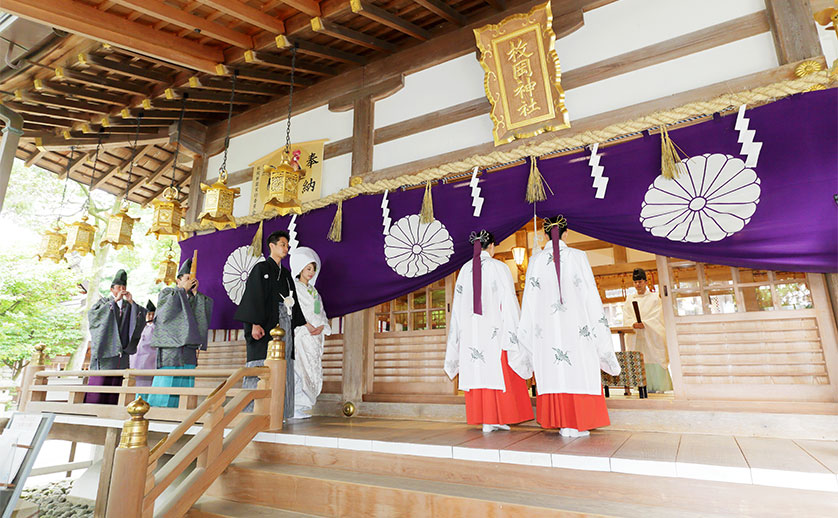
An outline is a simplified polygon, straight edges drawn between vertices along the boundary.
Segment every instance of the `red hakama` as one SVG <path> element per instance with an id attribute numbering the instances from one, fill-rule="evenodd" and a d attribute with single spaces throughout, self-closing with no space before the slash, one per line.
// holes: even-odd
<path id="1" fill-rule="evenodd" d="M 606 401 L 603 395 L 576 394 L 560 393 L 537 394 L 536 414 L 538 423 L 544 428 L 573 428 L 580 431 L 584 431 L 609 425 L 610 421 L 608 415 Z"/>
<path id="2" fill-rule="evenodd" d="M 491 389 L 473 389 L 465 392 L 467 424 L 515 424 L 533 419 L 532 404 L 527 389 L 526 381 L 516 374 L 508 365 L 506 351 L 502 351 L 501 361 L 506 391 Z"/>

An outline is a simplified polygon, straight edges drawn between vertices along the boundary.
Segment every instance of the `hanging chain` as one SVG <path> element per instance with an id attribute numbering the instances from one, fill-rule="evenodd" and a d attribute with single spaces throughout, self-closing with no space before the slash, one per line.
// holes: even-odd
<path id="1" fill-rule="evenodd" d="M 286 155 L 290 156 L 291 140 L 290 141 L 292 108 L 293 104 L 294 83 L 295 71 L 295 65 L 297 46 L 295 42 L 292 48 L 291 73 L 290 80 L 291 84 L 290 87 L 287 119 L 286 132 Z"/>
<path id="2" fill-rule="evenodd" d="M 61 211 L 65 202 L 67 187 L 69 180 L 70 169 L 72 165 L 75 151 L 75 146 L 70 146 L 71 154 L 69 158 L 66 170 L 66 175 L 64 184 L 62 192 L 62 196 L 58 214 L 56 219 L 56 223 L 60 221 L 61 217 Z"/>
<path id="3" fill-rule="evenodd" d="M 140 110 L 140 112 L 138 113 L 135 137 L 132 147 L 131 154 L 131 160 L 129 165 L 128 178 L 127 179 L 129 189 L 131 185 L 132 173 L 134 163 L 136 156 L 136 152 L 139 135 L 140 131 L 141 121 L 145 111 Z"/>
<path id="4" fill-rule="evenodd" d="M 187 98 L 188 94 L 184 92 L 182 95 L 182 103 L 177 128 L 177 134 L 176 147 L 174 151 L 170 188 L 174 190 L 175 176 L 176 176 L 177 162 L 179 151 L 182 125 L 184 117 Z M 172 193 L 173 197 L 174 193 Z"/>
<path id="5" fill-rule="evenodd" d="M 226 179 L 227 167 L 226 169 L 228 151 L 230 140 L 231 121 L 233 110 L 233 104 L 235 96 L 236 83 L 237 79 L 238 71 L 234 69 L 232 79 L 232 84 L 230 100 L 228 111 L 227 128 L 224 143 L 224 153 L 222 163 L 219 172 L 219 179 L 223 174 Z"/>
<path id="6" fill-rule="evenodd" d="M 99 154 L 102 144 L 102 139 L 103 133 L 101 128 L 98 134 L 97 140 L 97 144 L 95 152 L 93 168 L 91 175 L 90 185 L 88 193 L 88 197 L 85 204 L 85 208 L 89 209 L 91 203 L 93 186 L 95 178 L 97 172 L 98 158 Z"/>

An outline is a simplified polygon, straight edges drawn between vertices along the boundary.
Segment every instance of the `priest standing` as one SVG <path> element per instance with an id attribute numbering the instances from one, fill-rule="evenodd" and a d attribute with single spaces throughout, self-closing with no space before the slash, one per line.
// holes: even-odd
<path id="1" fill-rule="evenodd" d="M 197 365 L 197 349 L 205 350 L 207 346 L 209 325 L 214 300 L 198 291 L 198 279 L 191 274 L 192 258 L 185 261 L 177 273 L 177 283 L 175 287 L 164 288 L 159 295 L 151 346 L 157 350 L 156 363 L 157 369 L 195 369 Z M 187 376 L 155 376 L 151 387 L 194 387 L 194 377 Z M 157 394 L 150 394 L 148 403 L 152 406 L 165 407 L 177 407 L 179 403 L 179 395 Z"/>
<path id="2" fill-rule="evenodd" d="M 538 390 L 536 415 L 539 423 L 543 428 L 559 428 L 563 436 L 577 437 L 588 435 L 588 430 L 610 424 L 600 379 L 600 369 L 614 376 L 621 372 L 612 345 L 610 331 L 586 252 L 568 247 L 560 238 L 567 231 L 567 222 L 563 216 L 544 219 L 544 230 L 549 239 L 543 251 L 532 258 L 528 269 L 521 318 L 517 334 L 518 352 L 510 356 L 510 366 L 523 378 L 529 378 L 534 371 Z"/>
<path id="3" fill-rule="evenodd" d="M 289 234 L 281 230 L 271 233 L 267 240 L 270 252 L 265 261 L 255 264 L 249 274 L 241 301 L 233 318 L 243 323 L 247 352 L 247 367 L 263 366 L 267 355 L 268 342 L 271 340 L 270 331 L 279 324 L 285 332 L 286 356 L 286 385 L 284 414 L 285 418 L 292 418 L 295 410 L 294 397 L 294 328 L 307 325 L 297 297 L 295 283 L 290 271 L 281 265 L 281 261 L 289 254 Z M 244 377 L 242 388 L 257 388 L 258 377 Z M 248 404 L 247 411 L 253 406 Z"/>
<path id="4" fill-rule="evenodd" d="M 494 235 L 483 230 L 470 236 L 473 247 L 473 258 L 462 267 L 456 281 L 444 368 L 447 375 L 452 379 L 459 374 L 459 389 L 465 391 L 467 424 L 481 424 L 485 433 L 501 429 L 510 430 L 508 425 L 533 419 L 532 407 L 525 380 L 518 376 L 508 365 L 507 351 L 518 351 L 515 336 L 520 312 L 511 273 L 507 265 L 493 258 L 494 250 Z"/>
<path id="5" fill-rule="evenodd" d="M 156 369 L 156 362 L 157 350 L 151 346 L 154 327 L 154 316 L 156 311 L 156 307 L 150 299 L 146 305 L 146 323 L 137 346 L 136 353 L 130 356 L 130 369 L 151 370 Z M 135 386 L 151 386 L 152 382 L 152 377 L 148 376 L 137 376 L 135 379 Z M 148 399 L 147 395 L 142 395 L 143 399 Z"/>
<path id="6" fill-rule="evenodd" d="M 638 268 L 633 271 L 632 275 L 637 294 L 628 294 L 623 307 L 624 322 L 634 328 L 634 334 L 627 334 L 627 349 L 642 352 L 646 371 L 648 391 L 660 393 L 673 390 L 670 374 L 668 370 L 668 355 L 666 343 L 666 333 L 662 313 L 662 305 L 660 297 L 648 290 L 646 272 L 642 269 Z M 633 302 L 637 302 L 640 319 L 639 323 L 634 308 Z"/>
<path id="7" fill-rule="evenodd" d="M 91 338 L 91 351 L 90 370 L 105 370 L 124 369 L 129 367 L 129 356 L 135 352 L 145 323 L 145 310 L 133 301 L 132 295 L 127 289 L 127 271 L 120 269 L 112 280 L 110 289 L 111 295 L 107 298 L 101 297 L 88 312 L 89 326 Z M 87 385 L 96 386 L 121 386 L 123 377 L 119 376 L 89 376 Z M 119 394 L 87 393 L 85 397 L 85 403 L 117 404 Z"/>

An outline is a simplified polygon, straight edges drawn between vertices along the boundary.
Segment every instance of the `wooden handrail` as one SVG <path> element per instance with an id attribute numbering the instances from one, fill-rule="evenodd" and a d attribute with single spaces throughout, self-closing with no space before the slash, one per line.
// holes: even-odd
<path id="1" fill-rule="evenodd" d="M 172 376 L 177 377 L 181 376 L 204 377 L 226 377 L 231 375 L 239 369 L 121 369 L 119 370 L 93 370 L 71 371 L 43 371 L 35 373 L 36 377 L 76 377 L 109 376 L 124 377 L 129 376 L 133 377 L 140 376 Z M 247 376 L 255 375 L 248 373 Z M 249 369 L 259 369 L 257 367 Z"/>
<path id="2" fill-rule="evenodd" d="M 186 395 L 209 396 L 216 389 L 207 387 L 164 387 L 142 386 L 93 386 L 83 385 L 68 384 L 64 385 L 45 385 L 33 386 L 29 390 L 33 392 L 75 392 L 94 393 L 117 394 L 135 394 L 139 393 L 148 394 L 181 395 Z M 232 391 L 242 390 L 244 389 L 229 389 Z"/>
<path id="3" fill-rule="evenodd" d="M 163 453 L 185 434 L 190 427 L 196 424 L 205 413 L 215 405 L 225 400 L 227 396 L 227 392 L 246 375 L 250 376 L 269 375 L 269 369 L 265 367 L 257 367 L 253 368 L 242 368 L 238 369 L 216 389 L 214 393 L 208 397 L 192 412 L 188 418 L 151 449 L 149 456 L 149 465 L 154 465 Z"/>

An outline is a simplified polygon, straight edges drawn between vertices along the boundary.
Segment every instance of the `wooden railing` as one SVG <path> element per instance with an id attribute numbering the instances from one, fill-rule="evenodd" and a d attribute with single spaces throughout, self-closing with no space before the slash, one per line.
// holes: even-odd
<path id="1" fill-rule="evenodd" d="M 126 410 L 132 416 L 124 425 L 119 445 L 114 454 L 112 471 L 99 475 L 110 477 L 106 517 L 111 518 L 180 518 L 260 431 L 281 430 L 284 408 L 286 370 L 283 331 L 278 327 L 272 331 L 265 367 L 191 370 L 182 369 L 50 372 L 44 370 L 42 347 L 24 375 L 19 409 L 29 412 L 45 411 L 68 414 L 123 418 Z M 223 377 L 224 381 L 214 389 L 203 387 L 160 387 L 134 386 L 137 376 L 190 376 L 208 378 Z M 180 421 L 176 428 L 150 449 L 148 443 L 148 424 L 150 419 Z M 163 394 L 180 396 L 178 408 L 152 408 L 140 396 L 125 406 L 137 394 Z M 86 393 L 119 394 L 119 405 L 84 404 Z M 89 386 L 82 381 L 92 376 L 118 376 L 123 378 L 122 386 Z M 256 389 L 237 388 L 245 376 L 259 377 Z M 203 427 L 182 445 L 189 430 L 197 424 Z M 179 482 L 175 483 L 194 462 L 196 467 Z M 175 449 L 174 455 L 166 461 L 163 456 Z M 253 412 L 242 412 L 253 401 Z"/>

